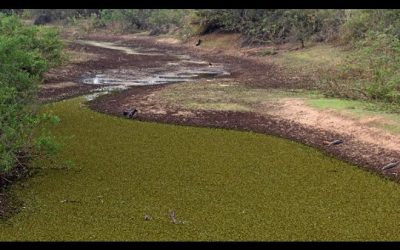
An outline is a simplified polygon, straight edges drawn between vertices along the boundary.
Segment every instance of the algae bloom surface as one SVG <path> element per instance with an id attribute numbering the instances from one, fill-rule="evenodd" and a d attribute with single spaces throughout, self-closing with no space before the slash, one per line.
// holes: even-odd
<path id="1" fill-rule="evenodd" d="M 0 240 L 7 240 L 239 240 L 399 240 L 400 198 L 400 185 L 327 156 L 316 150 L 287 140 L 255 133 L 168 125 L 128 120 L 96 113 L 85 107 L 80 98 L 47 105 L 45 109 L 50 110 L 62 119 L 61 123 L 53 129 L 54 134 L 63 139 L 65 146 L 56 161 L 74 160 L 73 167 L 65 170 L 46 168 L 20 185 L 15 185 L 10 192 L 25 203 L 21 212 L 4 222 L 0 222 Z M 171 223 L 170 211 L 176 211 L 177 224 Z"/>

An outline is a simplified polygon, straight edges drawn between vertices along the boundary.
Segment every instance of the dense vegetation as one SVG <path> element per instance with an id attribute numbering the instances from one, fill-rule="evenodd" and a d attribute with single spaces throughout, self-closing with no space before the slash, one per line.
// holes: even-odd
<path id="1" fill-rule="evenodd" d="M 163 27 L 178 28 L 182 29 L 194 24 L 199 26 L 188 35 L 208 33 L 217 30 L 221 31 L 242 33 L 251 42 L 283 42 L 291 40 L 303 40 L 312 39 L 318 41 L 329 41 L 340 39 L 347 41 L 352 40 L 358 40 L 364 38 L 368 31 L 377 31 L 391 34 L 400 37 L 400 10 L 349 10 L 337 9 L 327 10 L 299 9 L 216 9 L 193 10 L 171 9 L 53 9 L 37 9 L 35 10 L 25 10 L 23 15 L 35 18 L 41 15 L 47 15 L 52 20 L 63 20 L 67 23 L 76 18 L 93 17 L 95 23 L 99 26 L 109 25 L 119 23 L 122 29 L 118 31 L 130 32 L 134 31 L 158 29 Z M 164 29 L 165 33 L 172 29 Z M 11 10 L 3 10 L 9 12 Z"/>
<path id="2" fill-rule="evenodd" d="M 53 150 L 55 145 L 50 136 L 43 131 L 34 137 L 34 129 L 38 123 L 45 121 L 56 121 L 56 118 L 48 115 L 38 115 L 36 111 L 36 107 L 35 103 L 38 84 L 42 79 L 43 73 L 50 68 L 60 63 L 62 59 L 62 45 L 55 30 L 24 25 L 16 15 L 7 16 L 0 13 L 0 173 L 9 171 L 14 167 L 25 162 L 37 154 L 43 153 L 43 150 Z"/>
<path id="3" fill-rule="evenodd" d="M 341 67 L 330 72 L 323 72 L 325 75 L 322 82 L 321 87 L 328 95 L 355 99 L 374 100 L 399 106 L 400 102 L 400 40 L 396 35 L 377 31 L 368 31 L 363 39 L 354 42 L 353 48 Z"/>

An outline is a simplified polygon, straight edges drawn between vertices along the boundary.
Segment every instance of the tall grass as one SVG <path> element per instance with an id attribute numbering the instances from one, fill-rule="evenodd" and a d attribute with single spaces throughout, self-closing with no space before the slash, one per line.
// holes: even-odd
<path id="1" fill-rule="evenodd" d="M 394 35 L 376 31 L 369 31 L 363 39 L 354 42 L 353 47 L 341 64 L 339 68 L 331 70 L 329 74 L 322 75 L 323 83 L 319 87 L 323 89 L 329 96 L 343 97 L 353 99 L 370 100 L 384 102 L 389 104 L 400 105 L 400 40 Z"/>

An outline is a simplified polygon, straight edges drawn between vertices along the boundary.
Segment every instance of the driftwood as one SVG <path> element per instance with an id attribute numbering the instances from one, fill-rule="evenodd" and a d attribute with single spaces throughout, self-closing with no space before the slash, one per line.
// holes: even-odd
<path id="1" fill-rule="evenodd" d="M 328 146 L 337 145 L 343 143 L 343 140 L 339 139 L 338 139 L 331 141 L 328 145 Z"/>
<path id="2" fill-rule="evenodd" d="M 383 170 L 387 170 L 395 167 L 399 165 L 400 163 L 400 161 L 396 161 L 398 162 L 392 162 L 386 165 L 381 169 Z"/>

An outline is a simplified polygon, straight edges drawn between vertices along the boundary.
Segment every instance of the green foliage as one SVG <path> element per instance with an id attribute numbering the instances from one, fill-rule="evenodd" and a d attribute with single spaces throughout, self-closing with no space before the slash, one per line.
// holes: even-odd
<path id="1" fill-rule="evenodd" d="M 36 115 L 35 100 L 38 84 L 41 80 L 44 72 L 50 67 L 58 65 L 62 59 L 62 45 L 58 38 L 58 33 L 54 30 L 43 28 L 24 26 L 17 16 L 13 15 L 9 16 L 0 15 L 0 143 L 0 171 L 8 171 L 18 163 L 20 157 L 30 157 L 37 153 L 41 152 L 44 147 L 39 148 L 35 148 L 34 144 L 33 128 L 43 121 L 51 118 Z"/>
<path id="2" fill-rule="evenodd" d="M 347 18 L 341 29 L 342 33 L 342 39 L 347 42 L 350 40 L 363 38 L 363 37 L 365 33 L 368 29 L 370 16 L 368 12 L 361 10 L 347 10 L 346 13 Z"/>
<path id="3" fill-rule="evenodd" d="M 354 43 L 354 48 L 346 59 L 339 70 L 338 74 L 333 74 L 327 85 L 327 92 L 332 96 L 345 97 L 355 99 L 363 99 L 381 101 L 393 104 L 400 104 L 400 40 L 395 35 L 374 31 L 370 31 L 365 34 L 365 38 Z"/>
<path id="4" fill-rule="evenodd" d="M 186 15 L 186 10 L 179 9 L 173 10 L 175 9 L 161 9 L 159 10 L 153 10 L 150 15 L 148 21 L 149 25 L 153 27 L 155 27 L 165 25 L 172 25 L 179 26 L 181 23 L 182 18 Z"/>
<path id="5" fill-rule="evenodd" d="M 59 151 L 60 145 L 61 144 L 56 143 L 54 136 L 46 135 L 42 135 L 38 137 L 35 142 L 36 149 L 40 151 L 43 151 L 49 154 L 54 155 Z"/>
<path id="6" fill-rule="evenodd" d="M 235 32 L 239 32 L 245 35 L 250 42 L 268 40 L 276 42 L 281 42 L 292 39 L 302 41 L 310 37 L 315 34 L 319 34 L 322 39 L 326 40 L 330 39 L 332 35 L 337 29 L 341 22 L 342 14 L 342 10 L 305 10 L 294 9 L 290 10 L 274 9 L 227 9 L 223 10 L 203 10 L 198 13 L 203 19 L 203 23 L 207 24 L 210 28 L 204 32 L 218 29 Z"/>
<path id="7" fill-rule="evenodd" d="M 7 14 L 12 14 L 12 9 L 0 9 L 0 13 Z"/>
<path id="8" fill-rule="evenodd" d="M 389 10 L 379 9 L 377 10 L 346 10 L 346 20 L 343 24 L 341 28 L 341 39 L 346 43 L 353 41 L 357 41 L 366 37 L 367 33 L 371 31 L 380 32 L 392 35 L 400 39 L 400 10 Z"/>
<path id="9" fill-rule="evenodd" d="M 162 29 L 161 33 L 167 33 L 171 27 L 181 27 L 185 24 L 183 20 L 191 12 L 190 10 L 174 9 L 105 9 L 100 12 L 101 21 L 108 25 L 112 25 L 116 26 L 117 23 L 120 27 L 118 28 L 123 32 L 135 32 L 140 31 Z"/>
<path id="10" fill-rule="evenodd" d="M 261 51 L 257 54 L 260 56 L 263 56 L 274 55 L 278 53 L 275 49 L 265 49 Z"/>
<path id="11" fill-rule="evenodd" d="M 363 69 L 363 77 L 358 81 L 365 81 L 361 86 L 365 89 L 366 95 L 373 99 L 379 99 L 394 103 L 400 103 L 400 40 L 393 35 L 376 32 L 368 32 L 365 40 L 358 42 L 357 47 L 354 53 L 355 60 L 353 60 L 356 69 Z"/>
<path id="12" fill-rule="evenodd" d="M 149 28 L 148 21 L 150 14 L 151 10 L 141 9 L 105 9 L 107 10 L 102 10 L 100 14 L 102 19 L 107 23 L 113 23 L 118 22 L 121 26 L 121 31 L 131 31 L 144 30 Z"/>
<path id="13" fill-rule="evenodd" d="M 24 17 L 36 18 L 41 15 L 49 16 L 52 21 L 57 20 L 67 20 L 67 22 L 70 18 L 77 17 L 89 17 L 93 14 L 99 14 L 100 9 L 27 9 L 22 12 L 22 13 Z"/>
<path id="14" fill-rule="evenodd" d="M 107 25 L 106 24 L 99 16 L 100 15 L 92 14 L 90 17 L 90 22 L 93 28 L 103 28 Z"/>

